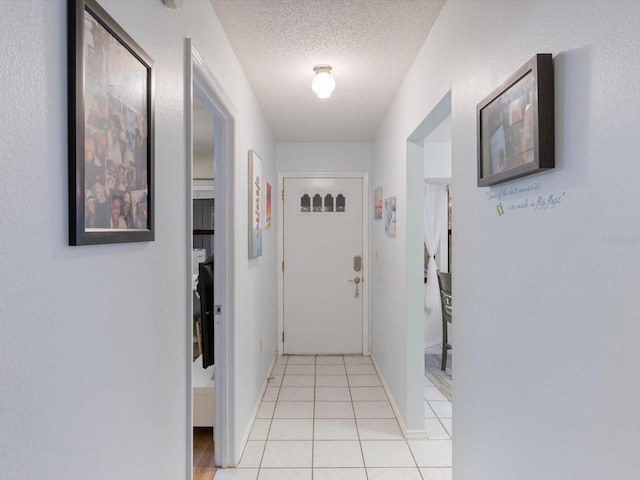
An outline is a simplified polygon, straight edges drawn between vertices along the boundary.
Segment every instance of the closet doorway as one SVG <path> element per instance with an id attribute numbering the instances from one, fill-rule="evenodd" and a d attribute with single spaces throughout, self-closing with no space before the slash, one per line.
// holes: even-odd
<path id="1" fill-rule="evenodd" d="M 188 432 L 192 432 L 194 427 L 206 429 L 196 435 L 187 435 L 188 472 L 187 478 L 201 478 L 194 475 L 195 461 L 205 468 L 197 472 L 210 478 L 214 467 L 234 466 L 235 456 L 233 350 L 233 334 L 234 320 L 232 288 L 234 274 L 233 263 L 233 175 L 235 108 L 188 38 L 186 44 L 185 105 L 188 197 L 187 206 L 187 282 L 188 294 L 187 331 L 188 347 L 187 418 Z M 204 275 L 202 267 L 208 263 L 213 279 L 213 293 L 209 308 L 197 308 L 203 305 L 195 293 Z M 199 352 L 209 356 L 203 364 L 200 354 L 194 363 L 194 338 Z M 194 327 L 197 310 L 200 310 L 200 329 Z M 196 442 L 205 445 L 203 452 L 193 450 Z"/>

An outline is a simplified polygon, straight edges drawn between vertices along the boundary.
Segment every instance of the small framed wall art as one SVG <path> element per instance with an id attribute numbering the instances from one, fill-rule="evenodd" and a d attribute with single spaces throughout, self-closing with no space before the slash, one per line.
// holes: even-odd
<path id="1" fill-rule="evenodd" d="M 69 185 L 69 245 L 81 245 L 149 241 L 154 240 L 154 124 L 153 61 L 142 49 L 100 6 L 95 0 L 68 0 L 68 86 L 69 92 L 68 115 Z"/>
<path id="2" fill-rule="evenodd" d="M 383 191 L 382 187 L 379 187 L 374 190 L 374 219 L 378 220 L 382 219 L 382 215 L 383 205 L 382 206 L 383 198 Z"/>
<path id="3" fill-rule="evenodd" d="M 395 196 L 384 199 L 385 221 L 385 233 L 387 237 L 394 238 L 396 237 L 396 197 Z"/>
<path id="4" fill-rule="evenodd" d="M 262 255 L 262 228 L 264 219 L 264 215 L 262 201 L 262 161 L 255 151 L 250 150 L 248 157 L 248 236 L 249 240 L 248 245 L 248 257 L 251 259 Z"/>
<path id="5" fill-rule="evenodd" d="M 555 167 L 554 141 L 554 88 L 552 54 L 537 54 L 517 71 L 499 87 L 477 105 L 478 151 L 478 186 L 489 186 L 504 182 Z"/>
<path id="6" fill-rule="evenodd" d="M 265 210 L 265 228 L 271 228 L 272 204 L 271 196 L 272 192 L 272 188 L 270 182 L 265 182 L 265 201 L 266 205 Z"/>

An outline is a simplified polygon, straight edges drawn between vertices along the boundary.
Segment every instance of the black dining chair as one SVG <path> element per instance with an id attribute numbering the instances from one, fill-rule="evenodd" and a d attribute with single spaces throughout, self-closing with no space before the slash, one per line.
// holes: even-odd
<path id="1" fill-rule="evenodd" d="M 451 273 L 443 272 L 438 270 L 437 273 L 441 299 L 442 307 L 442 330 L 443 334 L 441 370 L 446 370 L 447 352 L 452 347 L 448 340 L 448 324 L 452 323 L 452 305 L 451 282 Z"/>

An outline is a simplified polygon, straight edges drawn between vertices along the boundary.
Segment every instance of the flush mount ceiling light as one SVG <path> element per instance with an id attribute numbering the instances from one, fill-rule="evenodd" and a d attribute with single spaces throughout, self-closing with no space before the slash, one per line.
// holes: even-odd
<path id="1" fill-rule="evenodd" d="M 316 74 L 312 82 L 312 89 L 317 95 L 321 99 L 329 98 L 331 94 L 335 89 L 335 81 L 331 74 L 332 67 L 330 65 L 322 64 L 314 67 L 313 69 Z"/>

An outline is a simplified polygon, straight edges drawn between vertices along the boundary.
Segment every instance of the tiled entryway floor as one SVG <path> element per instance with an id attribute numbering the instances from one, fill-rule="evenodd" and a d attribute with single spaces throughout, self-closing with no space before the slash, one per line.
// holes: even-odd
<path id="1" fill-rule="evenodd" d="M 216 480 L 450 480 L 452 459 L 451 430 L 451 403 L 425 378 L 425 422 L 429 440 L 405 440 L 370 357 L 356 356 L 283 356 L 277 360 L 240 463 L 236 469 L 217 470 Z"/>

